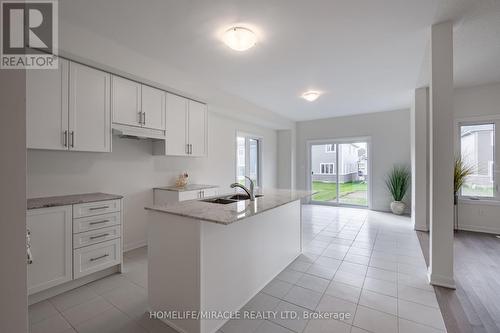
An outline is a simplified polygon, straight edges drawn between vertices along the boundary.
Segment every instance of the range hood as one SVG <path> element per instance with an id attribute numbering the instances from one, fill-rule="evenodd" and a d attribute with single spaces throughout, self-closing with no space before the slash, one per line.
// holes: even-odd
<path id="1" fill-rule="evenodd" d="M 161 130 L 156 130 L 139 127 L 123 125 L 122 124 L 118 124 L 112 123 L 112 134 L 120 137 L 121 138 L 125 138 L 143 140 L 153 139 L 158 140 L 166 140 L 165 131 Z"/>

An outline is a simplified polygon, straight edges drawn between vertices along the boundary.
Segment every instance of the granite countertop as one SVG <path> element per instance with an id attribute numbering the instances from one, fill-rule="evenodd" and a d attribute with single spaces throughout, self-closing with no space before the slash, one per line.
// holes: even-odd
<path id="1" fill-rule="evenodd" d="M 205 221 L 223 224 L 227 225 L 261 213 L 288 203 L 313 195 L 316 192 L 308 191 L 288 190 L 266 189 L 262 191 L 263 196 L 256 198 L 254 202 L 246 200 L 228 204 L 219 204 L 201 201 L 202 200 L 192 200 L 163 205 L 156 205 L 149 207 L 145 207 L 145 209 L 177 215 Z M 230 193 L 226 195 L 231 195 L 235 193 Z M 216 197 L 221 197 L 224 195 L 219 195 Z"/>
<path id="2" fill-rule="evenodd" d="M 177 187 L 174 185 L 170 186 L 158 187 L 153 188 L 155 189 L 180 192 L 202 190 L 212 188 L 216 188 L 219 186 L 215 185 L 194 184 L 189 184 L 183 187 Z"/>
<path id="3" fill-rule="evenodd" d="M 97 193 L 91 193 L 57 196 L 47 197 L 31 198 L 27 200 L 27 209 L 33 209 L 50 207 L 70 205 L 77 204 L 109 200 L 120 199 L 124 196 L 119 195 L 96 192 Z"/>

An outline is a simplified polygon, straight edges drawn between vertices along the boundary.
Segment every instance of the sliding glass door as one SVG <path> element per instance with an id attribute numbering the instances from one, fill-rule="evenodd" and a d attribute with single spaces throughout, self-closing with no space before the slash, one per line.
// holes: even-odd
<path id="1" fill-rule="evenodd" d="M 330 142 L 310 144 L 309 151 L 310 149 L 310 189 L 319 193 L 312 196 L 313 203 L 340 205 L 368 206 L 368 143 L 365 141 L 348 142 L 344 141 L 332 141 Z"/>

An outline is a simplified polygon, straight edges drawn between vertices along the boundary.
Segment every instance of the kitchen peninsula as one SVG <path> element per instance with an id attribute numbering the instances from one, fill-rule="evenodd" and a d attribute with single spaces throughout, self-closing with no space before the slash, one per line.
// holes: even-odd
<path id="1" fill-rule="evenodd" d="M 155 311 L 164 311 L 181 316 L 184 311 L 206 312 L 237 311 L 301 253 L 302 246 L 301 235 L 301 199 L 312 195 L 307 191 L 279 190 L 265 190 L 261 196 L 256 197 L 255 201 L 245 200 L 241 195 L 237 201 L 226 196 L 211 199 L 186 201 L 169 205 L 158 205 L 146 208 L 148 212 L 148 256 L 149 276 L 148 285 L 150 310 Z M 217 331 L 225 322 L 226 318 L 208 319 L 182 319 L 162 318 L 171 326 L 182 332 L 193 333 L 211 333 Z"/>

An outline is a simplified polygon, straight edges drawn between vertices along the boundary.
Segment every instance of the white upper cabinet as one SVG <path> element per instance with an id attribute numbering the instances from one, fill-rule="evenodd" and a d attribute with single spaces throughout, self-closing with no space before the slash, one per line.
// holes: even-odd
<path id="1" fill-rule="evenodd" d="M 90 67 L 71 62 L 70 67 L 69 102 L 69 136 L 68 141 L 70 150 L 96 152 L 111 152 L 111 123 L 110 100 L 110 74 Z"/>
<path id="2" fill-rule="evenodd" d="M 30 234 L 30 248 L 32 255 L 32 262 L 27 265 L 27 276 L 28 294 L 32 294 L 66 282 L 72 280 L 72 206 L 61 206 L 56 207 L 36 209 L 28 211 L 26 224 Z"/>
<path id="3" fill-rule="evenodd" d="M 165 150 L 164 154 L 168 155 L 183 156 L 188 155 L 187 132 L 187 99 L 173 94 L 167 93 L 166 120 L 166 132 L 167 138 L 165 144 Z"/>
<path id="4" fill-rule="evenodd" d="M 143 127 L 160 130 L 165 130 L 165 101 L 166 93 L 163 91 L 146 85 L 142 85 L 142 92 L 141 96 L 142 112 Z"/>
<path id="5" fill-rule="evenodd" d="M 206 155 L 206 139 L 207 133 L 206 129 L 207 121 L 207 112 L 206 105 L 195 101 L 189 100 L 188 105 L 188 141 L 190 152 L 189 150 L 190 155 L 198 157 Z"/>
<path id="6" fill-rule="evenodd" d="M 113 123 L 134 126 L 141 126 L 142 122 L 142 117 L 140 109 L 141 101 L 141 84 L 131 80 L 116 76 L 112 76 L 112 105 Z"/>
<path id="7" fill-rule="evenodd" d="M 166 100 L 166 140 L 156 141 L 153 146 L 153 154 L 158 155 L 185 156 L 201 157 L 207 155 L 207 109 L 206 105 L 171 93 L 167 93 Z"/>
<path id="8" fill-rule="evenodd" d="M 165 92 L 161 90 L 130 80 L 116 76 L 112 76 L 112 105 L 113 123 L 117 124 L 140 127 L 156 130 L 165 130 Z"/>
<path id="9" fill-rule="evenodd" d="M 68 150 L 67 140 L 68 122 L 68 94 L 69 62 L 64 59 L 59 59 L 59 68 L 55 70 L 30 70 L 26 71 L 26 95 L 27 129 L 27 148 L 37 149 Z"/>
<path id="10" fill-rule="evenodd" d="M 59 59 L 59 68 L 55 70 L 33 70 L 27 71 L 27 148 L 37 149 L 66 150 L 98 152 L 111 152 L 110 76 L 108 73 L 63 59 Z"/>

